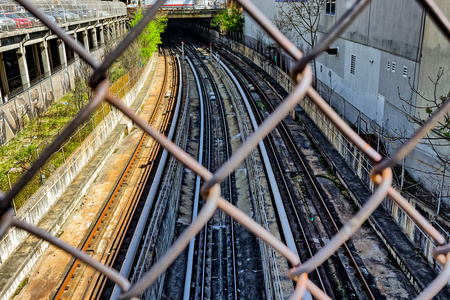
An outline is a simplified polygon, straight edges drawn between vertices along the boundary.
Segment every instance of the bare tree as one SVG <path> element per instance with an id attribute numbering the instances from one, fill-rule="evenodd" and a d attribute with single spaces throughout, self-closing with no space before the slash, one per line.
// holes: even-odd
<path id="1" fill-rule="evenodd" d="M 420 143 L 431 149 L 436 162 L 422 161 L 422 159 L 413 157 L 418 163 L 425 164 L 424 167 L 413 167 L 409 166 L 408 169 L 421 173 L 424 178 L 438 188 L 439 192 L 433 195 L 431 201 L 437 201 L 438 209 L 438 214 L 441 204 L 441 200 L 448 197 L 449 191 L 447 186 L 445 186 L 445 182 L 449 180 L 450 176 L 446 170 L 450 165 L 450 116 L 447 112 L 442 120 L 434 128 Z M 410 88 L 417 97 L 415 103 L 410 99 L 405 99 L 399 90 L 398 95 L 402 102 L 402 109 L 404 114 L 408 121 L 418 127 L 423 125 L 430 116 L 444 105 L 445 101 L 450 101 L 450 89 L 442 95 L 439 93 L 441 80 L 444 74 L 444 68 L 440 67 L 435 77 L 428 77 L 433 88 L 431 95 L 427 95 L 419 90 L 409 81 Z M 393 143 L 405 143 L 409 138 L 411 133 L 403 125 L 403 128 L 381 129 L 378 133 L 387 141 Z M 403 163 L 400 188 L 403 188 L 404 172 L 405 167 Z M 447 207 L 450 204 L 446 203 Z"/>
<path id="2" fill-rule="evenodd" d="M 90 66 L 86 63 L 80 59 L 80 63 L 75 67 L 74 88 L 72 91 L 72 95 L 73 103 L 77 110 L 81 110 L 90 98 L 92 94 L 92 90 L 89 87 L 88 82 L 90 77 L 92 73 Z"/>
<path id="3" fill-rule="evenodd" d="M 410 100 L 403 98 L 400 92 L 398 92 L 399 98 L 405 103 L 401 106 L 408 120 L 409 121 L 421 127 L 432 114 L 443 106 L 446 101 L 449 101 L 450 97 L 450 88 L 447 93 L 443 95 L 438 95 L 438 88 L 441 79 L 444 74 L 444 68 L 440 67 L 435 78 L 428 77 L 433 86 L 433 93 L 431 97 L 429 97 L 422 93 L 410 82 L 410 87 L 417 97 L 422 100 L 423 105 L 419 105 L 413 104 Z M 445 166 L 450 164 L 450 117 L 447 112 L 444 117 L 425 138 L 424 142 L 432 148 L 440 162 Z M 413 108 L 417 113 L 413 116 L 409 114 L 410 108 Z"/>
<path id="4" fill-rule="evenodd" d="M 317 35 L 321 12 L 325 9 L 325 0 L 307 0 L 309 1 L 299 0 L 301 1 L 289 2 L 279 2 L 277 5 L 278 11 L 274 15 L 274 19 L 275 23 L 280 30 L 298 43 L 299 45 L 304 43 L 308 45 L 308 49 L 304 49 L 308 51 L 316 46 L 317 40 Z M 314 87 L 317 87 L 317 77 L 316 60 L 313 61 L 314 81 Z"/>

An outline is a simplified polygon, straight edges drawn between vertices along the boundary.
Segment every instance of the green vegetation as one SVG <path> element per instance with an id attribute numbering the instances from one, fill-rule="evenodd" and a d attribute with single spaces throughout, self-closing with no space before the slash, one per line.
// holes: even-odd
<path id="1" fill-rule="evenodd" d="M 159 16 L 150 22 L 138 38 L 137 40 L 139 45 L 140 53 L 145 62 L 153 55 L 153 53 L 157 50 L 157 46 L 162 43 L 161 39 L 161 35 L 167 25 L 168 20 L 166 16 Z M 141 20 L 143 16 L 140 8 L 138 11 L 134 13 L 134 17 L 130 22 L 130 27 L 135 27 L 140 20 Z"/>
<path id="2" fill-rule="evenodd" d="M 11 140 L 6 144 L 0 147 L 0 191 L 8 191 L 13 184 L 26 172 L 42 151 L 52 142 L 55 137 L 85 105 L 92 96 L 92 92 L 88 85 L 88 81 L 92 72 L 91 68 L 82 61 L 75 71 L 75 84 L 72 91 L 68 93 L 57 102 L 53 103 L 45 113 L 32 120 L 25 120 L 24 128 Z M 104 104 L 97 111 L 93 113 L 90 119 L 80 126 L 76 132 L 63 144 L 61 149 L 50 157 L 38 173 L 29 182 L 14 199 L 15 208 L 19 209 L 27 200 L 55 171 L 58 167 L 62 165 L 72 152 L 77 149 L 85 139 L 105 117 L 111 110 L 110 105 Z M 127 80 L 132 80 L 125 75 L 137 66 L 142 57 L 146 62 L 157 49 L 157 45 L 161 43 L 161 34 L 167 24 L 167 17 L 159 17 L 148 25 L 136 42 L 129 46 L 108 71 L 111 82 L 115 82 L 122 78 L 121 85 L 114 88 L 121 88 L 125 86 Z M 117 41 L 110 37 L 105 43 L 105 52 L 108 53 L 115 45 Z M 130 25 L 135 26 L 143 16 L 139 9 Z M 126 88 L 132 88 L 136 78 L 133 79 Z M 136 75 L 136 68 L 131 74 Z"/>
<path id="3" fill-rule="evenodd" d="M 221 12 L 221 13 L 211 20 L 210 25 L 211 27 L 219 29 L 221 33 L 232 32 L 243 32 L 244 23 L 244 19 L 241 8 L 240 10 L 234 2 L 229 7 Z"/>
<path id="4" fill-rule="evenodd" d="M 28 282 L 29 278 L 28 277 L 24 279 L 19 285 L 12 297 L 13 298 L 19 294 L 24 287 Z"/>
<path id="5" fill-rule="evenodd" d="M 30 121 L 26 127 L 18 133 L 16 137 L 0 148 L 0 190 L 6 191 L 28 170 L 32 163 L 45 148 L 52 142 L 54 138 L 64 127 L 78 112 L 77 104 L 72 92 L 64 96 L 61 100 L 55 103 L 48 109 L 46 113 Z M 14 202 L 16 209 L 20 208 L 25 202 L 43 183 L 49 177 L 81 143 L 103 119 L 103 116 L 110 112 L 110 107 L 105 104 L 103 113 L 100 107 L 98 112 L 94 114 L 93 118 L 81 126 L 74 136 L 63 144 L 62 151 L 56 152 L 47 162 L 41 170 L 40 174 L 36 174 L 33 178 L 15 198 Z"/>

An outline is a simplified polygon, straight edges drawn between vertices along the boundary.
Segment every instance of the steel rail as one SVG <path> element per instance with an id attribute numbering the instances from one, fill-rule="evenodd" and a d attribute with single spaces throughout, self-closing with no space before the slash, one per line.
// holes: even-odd
<path id="1" fill-rule="evenodd" d="M 165 111 L 170 113 L 163 113 L 164 117 L 162 122 L 163 124 L 161 132 L 166 132 L 167 128 L 170 123 L 171 114 L 174 102 L 177 102 L 177 107 L 179 104 L 178 102 L 181 98 L 181 93 L 182 93 L 178 87 L 182 85 L 176 80 L 173 81 L 169 91 L 173 91 L 169 98 L 169 104 L 170 108 Z M 144 251 L 145 244 L 148 239 L 153 240 L 153 235 L 148 236 L 149 232 L 148 230 L 142 243 L 141 250 L 139 257 L 137 261 L 133 276 L 132 275 L 131 281 L 133 284 L 133 278 L 135 278 L 136 273 L 136 269 L 140 269 L 137 277 L 140 278 L 145 267 L 139 265 L 141 261 L 146 261 L 147 257 L 148 251 Z M 177 60 L 173 60 L 172 65 L 172 78 L 179 79 L 181 84 L 181 76 L 183 75 L 178 76 L 177 71 Z M 176 121 L 172 123 L 170 128 L 169 137 L 173 135 L 174 128 Z M 148 228 L 151 228 L 149 224 L 153 224 L 152 221 L 160 215 L 158 214 L 154 214 L 151 219 L 148 223 Z M 151 186 L 156 185 L 160 182 L 156 179 L 152 181 Z M 161 159 L 159 165 L 165 165 L 166 160 Z M 172 58 L 175 58 L 170 49 L 169 51 Z M 175 115 L 173 120 L 176 120 Z M 175 100 L 177 96 L 177 101 Z M 161 196 L 161 193 L 158 195 Z"/>
<path id="2" fill-rule="evenodd" d="M 200 111 L 206 130 L 206 134 L 203 135 L 208 148 L 206 152 L 207 153 L 207 157 L 203 163 L 209 171 L 211 167 L 212 140 L 213 142 L 211 124 L 211 113 L 205 81 L 196 68 L 194 62 L 189 59 L 189 48 L 185 46 L 186 54 L 186 59 L 188 59 L 190 66 L 194 74 L 197 84 L 200 101 L 201 111 Z M 206 223 L 203 229 L 202 235 L 203 237 L 203 250 L 201 278 L 201 287 L 200 300 L 205 298 L 206 273 L 207 266 L 208 228 L 208 223 Z M 198 208 L 200 194 L 201 182 L 199 177 L 197 177 L 195 195 L 195 200 L 197 203 L 197 210 Z M 199 60 L 197 56 L 194 53 L 192 56 Z"/>
<path id="3" fill-rule="evenodd" d="M 132 155 L 128 161 L 126 166 L 119 179 L 112 193 L 102 208 L 102 212 L 95 221 L 94 225 L 83 243 L 81 247 L 81 251 L 85 252 L 98 230 L 118 192 L 119 189 L 121 188 L 142 145 L 147 136 L 148 135 L 144 132 L 141 137 L 139 142 L 135 148 Z M 56 293 L 53 299 L 60 299 L 65 291 L 72 278 L 72 276 L 77 268 L 78 262 L 76 258 L 71 265 Z M 155 116 L 158 107 L 164 94 L 164 88 L 168 78 L 165 73 L 164 82 L 154 110 L 151 115 L 149 122 L 151 124 Z M 131 214 L 133 213 L 137 204 L 138 200 L 142 194 L 143 189 L 139 189 L 137 193 L 131 202 L 131 210 L 127 211 Z M 153 164 L 145 166 L 147 167 L 143 175 L 144 179 L 144 183 L 148 178 Z M 160 145 L 156 143 L 155 147 L 153 149 L 152 153 L 156 155 L 159 151 Z M 126 224 L 126 228 L 128 228 L 131 217 L 129 218 L 125 218 Z"/>
<path id="4" fill-rule="evenodd" d="M 270 163 L 267 157 L 267 152 L 265 149 L 264 143 L 260 140 L 259 145 L 267 171 L 272 192 L 275 198 L 275 202 L 281 222 L 282 231 L 285 236 L 286 245 L 277 240 L 277 243 L 269 243 L 272 247 L 281 253 L 288 261 L 293 266 L 299 266 L 301 263 L 290 227 L 288 224 L 287 216 L 280 198 L 278 193 L 280 193 L 273 175 Z M 232 205 L 226 205 L 223 200 L 219 202 L 219 207 L 238 220 L 241 224 L 261 238 L 264 241 L 268 241 L 265 237 L 271 235 L 260 225 L 251 219 L 247 218 L 245 214 Z M 244 91 L 239 84 L 237 79 L 228 67 L 220 60 L 220 65 L 224 68 L 236 85 L 243 99 L 251 120 L 253 126 L 257 131 L 259 127 L 253 114 L 248 100 Z M 318 288 L 308 279 L 308 285 L 315 287 L 314 294 L 318 299 L 330 299 L 323 291 Z M 312 298 L 308 295 L 307 299 Z"/>
<path id="5" fill-rule="evenodd" d="M 135 256 L 147 222 L 148 217 L 150 214 L 154 199 L 157 193 L 162 176 L 168 156 L 168 152 L 165 148 L 161 157 L 160 163 L 156 171 L 155 177 L 146 200 L 141 214 L 129 247 L 124 262 L 120 271 L 121 275 L 128 278 Z M 120 286 L 116 285 L 113 290 L 111 299 L 117 299 L 120 295 L 121 291 L 125 291 Z M 168 138 L 169 142 L 172 138 L 175 130 L 175 124 L 173 122 L 169 132 Z M 178 114 L 179 110 L 179 105 L 181 97 L 181 93 L 178 94 L 177 108 L 175 110 L 175 118 Z M 181 66 L 178 59 L 177 60 L 179 74 L 181 74 Z M 182 78 L 180 76 L 180 85 L 183 85 Z"/>
<path id="6" fill-rule="evenodd" d="M 269 148 L 272 153 L 275 160 L 274 164 L 279 173 L 282 180 L 282 184 L 288 196 L 287 199 L 283 199 L 284 201 L 288 200 L 291 205 L 295 215 L 295 219 L 297 220 L 297 225 L 299 225 L 301 234 L 304 240 L 311 258 L 314 254 L 311 248 L 310 243 L 302 224 L 298 211 L 294 202 L 294 198 L 292 195 L 283 170 L 281 163 L 278 158 L 273 141 L 272 141 L 270 133 L 269 135 L 265 140 L 269 146 Z M 258 94 L 261 98 L 265 98 L 266 102 L 270 104 L 266 96 L 254 79 L 250 76 L 235 62 L 225 55 L 220 56 L 226 59 L 235 69 L 240 70 L 240 74 L 242 74 L 245 78 L 247 80 L 252 83 L 255 88 L 258 89 Z M 264 121 L 264 117 L 262 116 L 255 103 L 255 101 L 249 101 L 253 109 L 253 113 L 257 118 L 258 123 L 260 124 Z M 314 269 L 323 291 L 327 290 L 326 289 L 323 280 L 318 268 Z M 251 94 L 247 89 L 243 89 L 246 94 L 248 98 L 254 100 L 253 96 Z M 235 74 L 236 77 L 242 86 L 247 86 L 244 82 L 240 77 Z M 274 110 L 273 106 L 270 106 L 271 109 Z M 283 121 L 279 123 L 283 125 Z"/>
<path id="7" fill-rule="evenodd" d="M 280 127 L 282 132 L 284 132 L 288 141 L 290 144 L 300 162 L 305 173 L 317 197 L 325 210 L 326 214 L 331 222 L 334 229 L 337 233 L 340 230 L 336 223 L 333 216 L 329 210 L 320 190 L 312 174 L 298 148 L 296 144 L 293 140 L 289 130 L 285 127 L 284 121 L 281 121 L 278 127 Z M 370 299 L 376 299 L 372 292 L 355 259 L 346 242 L 345 244 L 344 242 L 343 247 L 355 269 Z M 252 76 L 251 76 L 244 71 L 242 73 L 248 81 L 252 82 L 258 91 L 258 94 L 260 97 L 265 99 L 265 103 L 269 106 L 269 110 L 273 111 L 275 108 L 268 98 L 267 96 Z M 242 69 L 235 63 L 230 60 L 229 61 L 234 64 L 236 68 Z M 284 175 L 282 172 L 283 177 L 284 179 Z"/>
<path id="8" fill-rule="evenodd" d="M 385 197 L 392 182 L 392 172 L 390 168 L 383 170 L 382 175 L 376 175 L 373 179 L 375 183 L 379 185 L 378 188 L 365 204 L 351 220 L 347 222 L 339 232 L 332 238 L 328 244 L 316 253 L 314 257 L 305 262 L 300 266 L 294 268 L 289 271 L 289 276 L 293 277 L 297 277 L 304 273 L 308 273 L 321 264 L 349 239 L 354 232 L 364 223 Z"/>
<path id="9" fill-rule="evenodd" d="M 139 181 L 141 184 L 141 188 L 138 189 L 138 193 L 135 197 L 136 201 L 131 216 L 133 216 L 138 206 L 138 200 L 142 198 L 146 183 L 148 182 L 150 175 L 155 166 L 157 157 L 160 152 L 160 145 L 153 142 L 151 147 L 152 151 L 150 152 L 148 160 L 151 161 L 151 164 L 146 166 L 145 174 L 143 174 L 143 179 Z M 150 124 L 152 124 L 157 114 L 158 109 L 164 97 L 169 76 L 169 72 L 167 72 L 169 65 L 167 61 L 166 55 L 164 51 L 165 71 L 163 83 L 162 87 L 157 99 L 155 106 L 152 111 L 151 116 L 148 122 Z M 117 258 L 117 256 L 124 240 L 131 224 L 132 219 L 131 217 L 126 220 L 126 225 L 124 230 L 124 234 L 120 235 L 120 240 L 116 247 L 118 248 L 114 253 L 112 258 L 108 265 L 112 267 Z M 165 132 L 170 122 L 171 113 L 165 115 L 163 119 L 162 124 L 159 128 L 160 132 Z M 106 284 L 106 280 L 102 280 L 100 291 L 97 293 L 99 298 Z M 145 132 L 142 137 L 142 141 L 148 137 Z M 177 82 L 178 81 L 174 80 L 173 85 L 177 87 Z M 174 101 L 174 95 L 171 99 L 172 106 Z M 144 96 L 147 97 L 149 92 Z M 176 91 L 172 94 L 176 95 Z"/>
<path id="10" fill-rule="evenodd" d="M 202 89 L 200 82 L 199 77 L 196 72 L 193 64 L 190 60 L 186 54 L 186 59 L 193 73 L 196 83 L 199 98 L 200 106 L 200 133 L 198 155 L 198 162 L 200 165 L 204 165 L 203 158 L 204 136 L 205 132 L 204 128 L 205 124 L 204 123 L 205 115 L 203 111 L 204 110 Z M 183 300 L 189 300 L 190 296 L 191 283 L 192 279 L 192 273 L 194 254 L 195 242 L 194 238 L 189 242 L 188 257 L 187 264 Z M 192 221 L 195 221 L 197 218 L 199 206 L 200 189 L 201 183 L 201 179 L 199 175 L 197 175 L 195 188 Z M 207 226 L 205 223 L 205 230 L 207 230 Z"/>
<path id="11" fill-rule="evenodd" d="M 220 93 L 216 83 L 212 74 L 204 62 L 200 60 L 201 63 L 210 80 L 212 86 L 214 90 L 214 94 L 218 97 L 216 99 L 219 104 L 220 109 L 220 113 L 222 117 L 223 128 L 223 132 L 225 140 L 226 157 L 227 161 L 230 157 L 230 153 L 229 149 L 230 143 L 228 137 L 228 128 L 224 106 L 223 99 Z M 238 291 L 237 284 L 237 275 L 236 271 L 237 267 L 236 260 L 235 237 L 234 226 L 234 221 L 232 217 L 230 217 L 230 222 L 232 246 L 232 261 L 233 277 L 234 299 L 237 300 Z M 229 200 L 232 204 L 232 194 L 233 196 L 232 185 L 231 174 L 229 174 L 226 180 L 228 181 L 228 191 L 230 199 Z"/>

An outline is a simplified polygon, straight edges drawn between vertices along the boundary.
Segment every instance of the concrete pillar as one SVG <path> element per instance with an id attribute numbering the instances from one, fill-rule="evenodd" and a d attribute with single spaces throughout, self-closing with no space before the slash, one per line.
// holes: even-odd
<path id="1" fill-rule="evenodd" d="M 67 66 L 67 59 L 65 47 L 65 43 L 61 40 L 58 40 L 58 50 L 61 63 L 62 68 Z"/>
<path id="2" fill-rule="evenodd" d="M 398 223 L 398 207 L 397 203 L 393 202 L 392 203 L 392 215 L 396 222 L 397 221 Z"/>
<path id="3" fill-rule="evenodd" d="M 97 35 L 96 33 L 97 29 L 95 26 L 92 30 L 92 31 L 91 35 L 92 34 L 93 47 L 95 50 L 98 46 Z"/>
<path id="4" fill-rule="evenodd" d="M 48 45 L 46 40 L 43 41 L 43 42 L 39 44 L 40 52 L 43 64 L 43 71 L 45 75 L 46 76 L 47 76 L 51 75 L 50 58 L 49 60 L 48 49 Z"/>
<path id="5" fill-rule="evenodd" d="M 24 89 L 28 88 L 30 85 L 29 75 L 25 52 L 25 47 L 21 44 L 17 51 L 18 63 L 19 66 L 22 83 Z"/>
<path id="6" fill-rule="evenodd" d="M 103 45 L 104 45 L 105 41 L 104 30 L 104 26 L 102 26 L 97 29 L 100 30 L 100 44 Z"/>
<path id="7" fill-rule="evenodd" d="M 79 54 L 78 56 L 77 52 L 74 51 L 73 54 L 74 52 L 74 60 L 77 60 L 79 58 Z M 76 42 L 77 40 L 77 33 L 75 32 L 74 31 L 73 36 L 75 40 Z"/>
<path id="8" fill-rule="evenodd" d="M 88 31 L 86 30 L 85 29 L 82 33 L 83 38 L 83 42 L 85 46 L 85 48 L 88 52 L 89 50 L 89 46 L 88 35 Z"/>

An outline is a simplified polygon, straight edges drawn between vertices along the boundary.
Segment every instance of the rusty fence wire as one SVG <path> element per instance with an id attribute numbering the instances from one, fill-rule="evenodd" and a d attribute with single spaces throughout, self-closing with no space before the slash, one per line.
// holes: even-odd
<path id="1" fill-rule="evenodd" d="M 28 171 L 23 175 L 6 195 L 0 194 L 0 237 L 14 226 L 23 229 L 76 257 L 81 261 L 101 272 L 119 286 L 122 291 L 120 299 L 129 299 L 139 295 L 156 280 L 161 273 L 166 269 L 204 226 L 217 208 L 224 211 L 288 259 L 292 266 L 287 275 L 297 283 L 292 299 L 301 299 L 307 290 L 315 297 L 321 299 L 329 298 L 309 280 L 307 274 L 320 265 L 336 251 L 361 225 L 381 203 L 388 194 L 413 219 L 420 228 L 429 234 L 438 246 L 434 251 L 435 258 L 443 267 L 442 271 L 430 285 L 419 295 L 417 299 L 429 299 L 439 292 L 450 280 L 450 244 L 446 244 L 446 239 L 392 187 L 392 174 L 391 167 L 408 155 L 420 141 L 450 109 L 450 102 L 447 97 L 444 105 L 429 118 L 425 124 L 416 131 L 410 139 L 389 158 L 384 159 L 372 148 L 337 115 L 311 86 L 312 76 L 310 62 L 321 53 L 344 31 L 366 6 L 371 0 L 355 0 L 351 6 L 311 52 L 305 55 L 272 24 L 253 3 L 247 0 L 237 0 L 246 11 L 295 61 L 290 75 L 295 84 L 291 93 L 246 141 L 236 153 L 213 174 L 194 159 L 139 117 L 108 90 L 109 84 L 105 74 L 114 62 L 137 37 L 154 17 L 165 0 L 159 0 L 146 13 L 142 19 L 110 54 L 101 63 L 96 59 L 54 22 L 45 17 L 44 13 L 27 0 L 17 0 L 21 5 L 38 18 L 93 68 L 94 72 L 89 83 L 95 94 L 92 99 L 34 162 Z M 15 217 L 11 206 L 12 200 L 39 170 L 51 156 L 89 117 L 104 100 L 108 102 L 132 120 L 187 167 L 202 177 L 205 182 L 201 191 L 206 203 L 196 219 L 179 237 L 172 246 L 133 287 L 127 279 L 123 277 L 115 270 L 105 266 L 79 250 L 72 247 L 46 232 Z M 306 95 L 357 148 L 370 158 L 374 166 L 371 172 L 371 180 L 378 187 L 368 201 L 348 223 L 320 250 L 310 259 L 303 263 L 289 248 L 244 213 L 221 197 L 219 184 L 245 159 L 258 144 Z M 450 40 L 450 23 L 432 0 L 417 0 L 424 8 L 445 37 Z"/>

